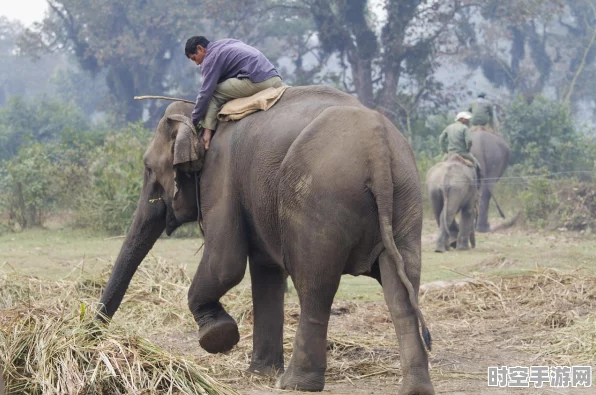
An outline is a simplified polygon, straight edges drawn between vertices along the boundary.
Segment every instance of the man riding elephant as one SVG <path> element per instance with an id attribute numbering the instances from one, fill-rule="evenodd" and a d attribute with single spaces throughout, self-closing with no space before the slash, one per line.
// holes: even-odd
<path id="1" fill-rule="evenodd" d="M 202 79 L 202 85 L 192 113 L 191 120 L 195 127 L 200 124 L 204 129 L 201 140 L 205 145 L 205 149 L 209 149 L 210 141 L 217 124 L 217 115 L 225 103 L 233 99 L 251 96 L 265 89 L 272 87 L 276 88 L 282 86 L 282 80 L 274 66 L 260 51 L 238 40 L 226 39 L 211 42 L 202 36 L 195 36 L 188 39 L 185 46 L 185 53 L 187 57 L 201 67 Z"/>
<path id="2" fill-rule="evenodd" d="M 492 103 L 486 99 L 486 94 L 482 91 L 475 100 L 469 106 L 468 110 L 472 115 L 471 121 L 472 127 L 472 131 L 477 128 L 482 128 L 488 131 L 495 131 L 495 122 L 493 108 Z"/>
<path id="3" fill-rule="evenodd" d="M 476 170 L 477 180 L 476 180 L 478 189 L 479 188 L 482 175 L 480 165 L 474 156 L 470 152 L 472 145 L 472 134 L 467 126 L 472 118 L 472 114 L 464 111 L 458 113 L 456 117 L 455 122 L 444 129 L 439 138 L 440 145 L 445 155 L 443 160 L 447 160 L 451 154 L 457 154 L 463 158 L 469 160 L 473 165 Z"/>

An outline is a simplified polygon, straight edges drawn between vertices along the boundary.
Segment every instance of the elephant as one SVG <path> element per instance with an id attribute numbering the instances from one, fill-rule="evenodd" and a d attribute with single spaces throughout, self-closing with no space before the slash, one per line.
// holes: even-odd
<path id="1" fill-rule="evenodd" d="M 272 109 L 255 113 L 239 121 L 220 123 L 207 152 L 199 141 L 189 118 L 194 105 L 180 102 L 169 105 L 144 156 L 145 169 L 142 191 L 134 217 L 101 298 L 98 318 L 108 322 L 114 315 L 138 266 L 164 230 L 168 236 L 182 224 L 199 219 L 204 236 L 204 252 L 188 293 L 189 308 L 199 328 L 199 344 L 210 353 L 227 352 L 240 340 L 237 324 L 220 303 L 220 298 L 244 278 L 248 257 L 254 314 L 253 348 L 249 372 L 277 377 L 277 388 L 322 391 L 325 383 L 327 332 L 331 306 L 342 274 L 371 276 L 381 284 L 399 342 L 403 381 L 399 394 L 434 394 L 429 374 L 426 348 L 430 350 L 431 338 L 418 304 L 421 263 L 422 195 L 414 154 L 406 140 L 387 118 L 363 105 L 350 95 L 325 85 L 289 88 Z M 292 280 L 300 301 L 300 316 L 291 359 L 285 373 L 282 342 L 284 298 L 284 285 L 288 275 Z"/>
<path id="2" fill-rule="evenodd" d="M 503 175 L 508 165 L 510 150 L 509 146 L 505 140 L 497 134 L 482 130 L 472 131 L 472 142 L 471 153 L 475 156 L 481 167 L 483 174 L 481 181 L 479 211 L 478 220 L 476 226 L 476 231 L 481 233 L 490 232 L 491 228 L 488 222 L 488 214 L 490 199 L 494 197 L 493 193 L 495 185 Z M 502 211 L 495 200 L 499 212 L 501 217 L 505 217 Z"/>
<path id="3" fill-rule="evenodd" d="M 451 155 L 447 160 L 437 163 L 427 173 L 427 179 L 428 191 L 435 219 L 439 228 L 436 243 L 435 252 L 444 252 L 449 250 L 450 246 L 455 246 L 457 250 L 468 250 L 470 243 L 473 249 L 475 245 L 474 227 L 476 216 L 476 209 L 478 200 L 477 181 L 476 172 L 474 168 L 463 163 L 461 158 L 456 155 Z M 461 211 L 461 218 L 459 226 L 454 218 Z"/>

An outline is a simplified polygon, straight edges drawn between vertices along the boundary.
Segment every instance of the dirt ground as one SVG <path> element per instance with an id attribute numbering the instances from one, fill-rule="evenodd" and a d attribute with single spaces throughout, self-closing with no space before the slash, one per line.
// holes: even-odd
<path id="1" fill-rule="evenodd" d="M 421 295 L 421 299 L 434 341 L 433 350 L 430 354 L 431 375 L 437 393 L 450 394 L 492 394 L 515 393 L 548 394 L 592 394 L 594 389 L 555 388 L 497 389 L 487 387 L 487 367 L 492 366 L 554 366 L 591 365 L 596 355 L 596 321 L 592 315 L 596 306 L 596 277 L 545 269 L 526 275 L 508 278 L 493 277 L 463 281 L 428 283 Z M 401 379 L 399 356 L 394 330 L 385 304 L 380 302 L 337 301 L 333 306 L 328 343 L 328 367 L 326 392 L 333 394 L 377 394 L 396 393 Z M 197 336 L 195 331 L 173 336 L 156 335 L 152 340 L 172 352 L 185 354 L 200 363 L 219 365 L 214 371 L 223 370 L 216 377 L 238 389 L 243 394 L 274 393 L 274 382 L 250 376 L 242 371 L 248 364 L 251 347 L 251 324 L 249 316 L 240 327 L 242 340 L 237 348 L 219 360 L 197 349 Z M 296 302 L 290 302 L 286 319 L 286 359 L 290 356 L 290 348 L 299 311 Z"/>
<path id="2" fill-rule="evenodd" d="M 596 271 L 593 259 L 596 254 L 596 236 L 570 232 L 539 232 L 517 227 L 504 232 L 478 236 L 478 248 L 470 252 L 433 253 L 434 223 L 426 222 L 423 237 L 423 285 L 420 298 L 422 308 L 433 337 L 433 351 L 429 354 L 432 380 L 437 394 L 593 394 L 595 389 L 553 388 L 498 389 L 487 387 L 487 367 L 492 366 L 551 366 L 594 365 L 596 358 Z M 334 304 L 329 330 L 327 383 L 324 394 L 375 394 L 398 393 L 401 377 L 397 339 L 379 286 L 373 280 L 345 276 Z M 127 297 L 114 323 L 145 337 L 171 353 L 189 358 L 207 369 L 210 376 L 228 384 L 243 394 L 283 393 L 274 389 L 274 381 L 244 373 L 250 359 L 252 328 L 248 276 L 223 302 L 240 324 L 241 340 L 237 347 L 226 355 L 210 355 L 199 348 L 197 331 L 186 306 L 187 277 L 174 287 L 171 294 L 143 285 Z M 18 234 L 0 235 L 0 272 L 15 271 L 41 278 L 60 279 L 69 276 L 95 276 L 115 259 L 123 239 L 91 236 L 68 230 L 37 230 Z M 182 268 L 191 277 L 200 259 L 200 239 L 159 239 L 149 259 Z M 288 364 L 299 311 L 296 294 L 291 286 L 286 305 L 285 356 Z M 159 282 L 160 273 L 140 273 L 132 282 L 153 274 Z M 171 314 L 157 318 L 167 308 Z"/>

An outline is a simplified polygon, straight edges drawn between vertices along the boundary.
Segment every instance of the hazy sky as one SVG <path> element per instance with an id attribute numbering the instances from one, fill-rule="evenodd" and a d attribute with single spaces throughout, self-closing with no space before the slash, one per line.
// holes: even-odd
<path id="1" fill-rule="evenodd" d="M 41 21 L 47 8 L 48 8 L 46 0 L 0 0 L 0 16 L 4 16 L 10 19 L 15 19 L 20 20 L 23 24 L 28 25 L 37 21 Z M 372 0 L 371 3 L 375 11 L 382 21 L 384 17 L 384 11 L 382 8 L 382 2 L 379 0 Z"/>
<path id="2" fill-rule="evenodd" d="M 4 16 L 10 19 L 15 19 L 20 20 L 24 25 L 29 25 L 34 22 L 41 21 L 47 8 L 47 4 L 46 0 L 0 0 L 0 16 Z"/>

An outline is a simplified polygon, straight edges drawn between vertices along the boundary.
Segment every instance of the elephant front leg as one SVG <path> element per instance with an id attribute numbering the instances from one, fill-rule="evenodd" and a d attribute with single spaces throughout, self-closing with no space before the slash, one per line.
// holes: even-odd
<path id="1" fill-rule="evenodd" d="M 236 250 L 237 245 L 232 244 L 228 252 L 220 255 L 211 253 L 206 249 L 205 254 L 202 259 L 189 290 L 188 300 L 190 309 L 199 327 L 199 342 L 202 348 L 211 353 L 226 352 L 239 342 L 239 334 L 237 324 L 233 318 L 227 313 L 219 301 L 221 297 L 242 280 L 246 266 L 246 254 Z"/>
<path id="2" fill-rule="evenodd" d="M 259 375 L 274 376 L 284 371 L 283 342 L 284 298 L 284 292 L 286 284 L 286 275 L 283 269 L 270 262 L 266 266 L 259 260 L 250 258 L 250 265 L 254 319 L 253 338 L 253 349 L 250 367 L 248 371 Z"/>

